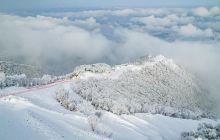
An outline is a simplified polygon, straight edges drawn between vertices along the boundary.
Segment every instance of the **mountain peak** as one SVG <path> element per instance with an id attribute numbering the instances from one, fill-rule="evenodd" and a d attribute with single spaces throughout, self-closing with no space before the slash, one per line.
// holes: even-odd
<path id="1" fill-rule="evenodd" d="M 157 56 L 146 56 L 139 59 L 133 63 L 130 63 L 113 66 L 96 64 L 94 65 L 84 65 L 80 67 L 76 70 L 82 72 L 77 77 L 78 81 L 75 86 L 75 92 L 84 97 L 91 97 L 91 102 L 99 109 L 105 109 L 117 114 L 130 113 L 140 113 L 144 112 L 157 113 L 167 113 L 170 115 L 176 114 L 177 115 L 185 114 L 186 115 L 193 114 L 196 116 L 206 111 L 206 103 L 201 103 L 205 95 L 202 89 L 192 75 L 179 66 L 171 59 L 166 58 L 162 54 Z"/>

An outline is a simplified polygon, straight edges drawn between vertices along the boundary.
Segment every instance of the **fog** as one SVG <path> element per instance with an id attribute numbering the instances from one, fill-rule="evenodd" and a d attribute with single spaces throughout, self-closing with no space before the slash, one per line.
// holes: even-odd
<path id="1" fill-rule="evenodd" d="M 220 47 L 220 27 L 215 25 L 220 18 L 218 15 L 220 12 L 219 7 L 215 7 L 208 9 L 203 7 L 195 9 L 176 9 L 176 15 L 172 14 L 172 10 L 163 9 L 152 13 L 152 9 L 148 10 L 139 9 L 103 11 L 85 11 L 77 13 L 53 13 L 49 16 L 44 15 L 28 16 L 23 17 L 18 15 L 0 14 L 0 60 L 8 60 L 20 63 L 35 65 L 39 67 L 47 73 L 58 75 L 67 73 L 73 71 L 74 67 L 83 64 L 99 63 L 118 64 L 133 61 L 138 58 L 145 55 L 150 54 L 156 55 L 160 54 L 173 59 L 178 64 L 184 67 L 189 71 L 195 74 L 209 90 L 214 99 L 218 102 L 220 99 L 219 89 L 220 81 Z M 220 110 L 220 107 L 216 107 L 216 111 Z M 115 19 L 110 18 L 115 15 Z M 159 32 L 164 34 L 155 34 Z M 81 14 L 83 18 L 79 18 Z M 206 20 L 210 22 L 203 22 Z M 220 106 L 219 102 L 217 106 Z"/>

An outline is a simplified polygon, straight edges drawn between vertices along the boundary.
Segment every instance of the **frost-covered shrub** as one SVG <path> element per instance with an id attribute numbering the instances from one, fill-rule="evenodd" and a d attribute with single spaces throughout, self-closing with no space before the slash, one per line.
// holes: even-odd
<path id="1" fill-rule="evenodd" d="M 62 106 L 71 111 L 76 111 L 77 108 L 75 107 L 77 106 L 75 101 L 73 99 L 69 98 L 69 91 L 66 90 L 62 88 L 63 89 L 58 90 L 56 93 L 56 99 Z"/>
<path id="2" fill-rule="evenodd" d="M 101 113 L 103 112 L 98 111 L 96 113 L 95 111 L 95 116 L 98 116 L 96 117 L 101 118 L 103 114 Z"/>
<path id="3" fill-rule="evenodd" d="M 216 126 L 211 125 L 213 124 L 202 123 L 204 124 L 199 124 L 199 126 L 196 131 L 187 132 L 183 132 L 181 135 L 181 139 L 184 140 L 195 140 L 199 139 L 206 140 L 220 140 L 220 124 Z"/>
<path id="4" fill-rule="evenodd" d="M 41 79 L 41 83 L 43 84 L 47 84 L 51 83 L 52 79 L 51 75 L 43 75 L 43 77 Z"/>
<path id="5" fill-rule="evenodd" d="M 112 138 L 113 134 L 113 133 L 109 127 L 99 122 L 95 129 L 95 133 L 96 133 L 103 136 L 108 138 Z"/>
<path id="6" fill-rule="evenodd" d="M 102 118 L 100 117 L 102 117 L 102 113 L 100 112 L 95 112 L 97 113 L 88 116 L 88 123 L 90 127 L 93 132 L 108 138 L 111 138 L 112 136 L 113 135 L 111 130 L 106 126 L 101 123 Z"/>
<path id="7" fill-rule="evenodd" d="M 107 72 L 111 70 L 111 66 L 108 65 L 103 63 L 96 63 L 98 64 L 86 65 L 82 65 L 75 68 L 73 73 L 72 74 L 73 76 L 77 76 L 82 73 L 87 72 L 98 73 L 102 73 Z"/>
<path id="8" fill-rule="evenodd" d="M 35 86 L 43 84 L 42 83 L 40 78 L 34 78 L 30 80 L 29 86 Z"/>
<path id="9" fill-rule="evenodd" d="M 25 74 L 22 74 L 20 75 L 6 76 L 6 78 L 5 83 L 7 87 L 14 86 L 23 86 L 24 87 L 28 85 L 28 80 Z"/>
<path id="10" fill-rule="evenodd" d="M 88 117 L 88 123 L 92 131 L 94 132 L 96 128 L 98 121 L 99 118 L 96 116 L 94 115 L 92 115 Z"/>
<path id="11" fill-rule="evenodd" d="M 56 99 L 62 106 L 71 111 L 76 111 L 76 110 L 81 112 L 82 113 L 86 115 L 90 115 L 95 109 L 94 108 L 91 104 L 92 103 L 85 100 L 74 92 L 71 88 L 67 88 L 64 87 L 60 88 L 60 89 L 56 91 Z"/>

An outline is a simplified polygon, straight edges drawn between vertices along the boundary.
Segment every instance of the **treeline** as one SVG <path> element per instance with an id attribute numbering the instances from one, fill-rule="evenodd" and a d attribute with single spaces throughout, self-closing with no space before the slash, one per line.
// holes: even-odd
<path id="1" fill-rule="evenodd" d="M 2 72 L 0 72 L 0 88 L 10 87 L 14 86 L 21 87 L 30 87 L 39 85 L 43 85 L 55 82 L 55 81 L 65 79 L 66 77 L 67 76 L 62 76 L 56 77 L 58 76 L 45 75 L 40 78 L 26 78 L 28 77 L 24 74 L 18 75 L 11 75 L 9 76 Z"/>

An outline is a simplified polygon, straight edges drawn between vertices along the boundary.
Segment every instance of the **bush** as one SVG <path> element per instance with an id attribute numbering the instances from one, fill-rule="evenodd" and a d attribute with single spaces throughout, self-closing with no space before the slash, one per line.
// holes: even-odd
<path id="1" fill-rule="evenodd" d="M 42 79 L 41 77 L 42 83 L 43 84 L 47 84 L 51 83 L 52 79 L 53 78 L 49 75 L 43 75 Z"/>
<path id="2" fill-rule="evenodd" d="M 75 68 L 73 72 L 70 77 L 77 76 L 78 76 L 83 73 L 87 72 L 98 73 L 102 73 L 107 72 L 111 70 L 111 66 L 108 65 L 103 63 L 96 63 L 98 64 L 86 65 L 82 65 Z"/>
<path id="3" fill-rule="evenodd" d="M 76 111 L 77 109 L 76 105 L 77 106 L 76 102 L 72 99 L 69 98 L 69 91 L 66 90 L 62 88 L 63 89 L 58 90 L 56 94 L 56 99 L 62 106 L 71 111 Z"/>
<path id="4" fill-rule="evenodd" d="M 211 125 L 213 124 L 202 123 L 204 124 L 199 124 L 199 126 L 196 131 L 187 132 L 183 132 L 181 135 L 181 139 L 184 140 L 195 140 L 201 138 L 199 139 L 215 140 L 219 140 L 220 138 L 220 124 L 216 126 Z"/>
<path id="5" fill-rule="evenodd" d="M 90 127 L 93 132 L 108 138 L 111 138 L 113 134 L 112 133 L 112 132 L 108 127 L 103 124 L 102 124 L 101 120 L 103 119 L 101 119 L 103 114 L 101 113 L 103 112 L 94 112 L 96 113 L 89 116 L 88 117 L 88 123 Z"/>
<path id="6" fill-rule="evenodd" d="M 28 80 L 25 74 L 22 74 L 20 75 L 7 76 L 6 75 L 5 84 L 7 87 L 14 86 L 23 86 L 24 87 L 28 85 Z"/>
<path id="7" fill-rule="evenodd" d="M 96 128 L 98 121 L 98 117 L 94 115 L 92 115 L 88 117 L 88 123 L 92 131 L 94 132 Z"/>

